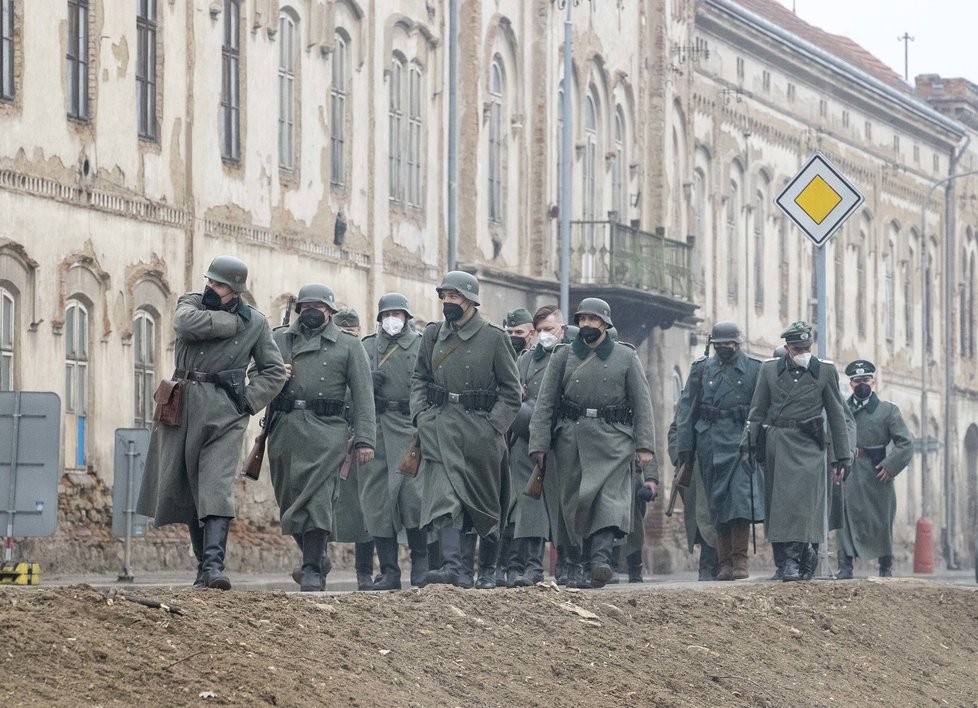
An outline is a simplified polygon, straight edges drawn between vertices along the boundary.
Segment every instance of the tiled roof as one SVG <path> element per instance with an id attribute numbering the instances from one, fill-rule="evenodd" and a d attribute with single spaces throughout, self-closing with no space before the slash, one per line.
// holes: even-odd
<path id="1" fill-rule="evenodd" d="M 912 89 L 896 72 L 854 41 L 844 36 L 831 34 L 804 21 L 790 10 L 775 0 L 735 0 L 739 5 L 787 31 L 814 45 L 893 88 L 908 94 L 912 94 Z"/>

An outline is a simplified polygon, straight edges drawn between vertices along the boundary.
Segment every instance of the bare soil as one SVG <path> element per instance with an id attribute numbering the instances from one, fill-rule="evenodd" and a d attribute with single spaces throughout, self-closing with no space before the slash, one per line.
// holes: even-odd
<path id="1" fill-rule="evenodd" d="M 838 706 L 978 705 L 978 592 L 914 581 L 727 584 L 695 589 L 561 592 L 545 589 L 466 591 L 443 587 L 379 594 L 313 595 L 133 588 L 137 596 L 171 604 L 185 615 L 150 608 L 86 586 L 0 590 L 0 702 L 4 705 L 292 705 L 417 706 L 503 705 Z"/>

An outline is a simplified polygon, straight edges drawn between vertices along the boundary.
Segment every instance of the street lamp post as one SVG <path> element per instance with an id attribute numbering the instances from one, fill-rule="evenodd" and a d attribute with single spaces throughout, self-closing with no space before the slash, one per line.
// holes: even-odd
<path id="1" fill-rule="evenodd" d="M 565 9 L 563 63 L 563 89 L 560 109 L 562 121 L 561 150 L 561 169 L 559 177 L 559 201 L 560 263 L 560 306 L 565 322 L 569 322 L 570 310 L 569 290 L 570 268 L 570 248 L 571 190 L 572 114 L 572 63 L 573 41 L 572 9 L 580 0 L 558 0 L 558 7 Z"/>

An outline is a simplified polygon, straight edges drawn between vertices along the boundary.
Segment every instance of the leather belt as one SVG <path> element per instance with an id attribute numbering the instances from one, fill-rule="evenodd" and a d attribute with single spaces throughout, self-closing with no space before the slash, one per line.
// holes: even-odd
<path id="1" fill-rule="evenodd" d="M 376 409 L 379 412 L 399 412 L 408 413 L 410 405 L 409 401 L 375 399 Z"/>
<path id="2" fill-rule="evenodd" d="M 217 375 L 210 373 L 197 371 L 193 370 L 175 369 L 173 376 L 173 380 L 184 379 L 202 383 L 216 383 L 217 379 Z"/>
<path id="3" fill-rule="evenodd" d="M 769 424 L 775 427 L 782 428 L 798 428 L 800 421 L 796 419 L 786 418 L 778 418 Z"/>
<path id="4" fill-rule="evenodd" d="M 878 447 L 868 448 L 857 447 L 855 453 L 855 458 L 870 458 L 874 456 L 874 454 L 879 454 L 879 451 L 885 451 L 885 446 Z"/>

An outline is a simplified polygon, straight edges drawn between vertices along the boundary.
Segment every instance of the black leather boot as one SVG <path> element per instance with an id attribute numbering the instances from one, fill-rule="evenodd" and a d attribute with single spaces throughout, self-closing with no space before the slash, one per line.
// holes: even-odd
<path id="1" fill-rule="evenodd" d="M 772 542 L 772 550 L 776 568 L 775 574 L 769 579 L 777 581 L 783 581 L 783 569 L 785 557 L 784 544 L 783 542 Z"/>
<path id="2" fill-rule="evenodd" d="M 429 569 L 441 567 L 442 559 L 438 534 L 435 534 L 435 538 L 428 543 L 428 563 Z"/>
<path id="3" fill-rule="evenodd" d="M 438 569 L 429 570 L 425 580 L 426 584 L 438 584 L 459 585 L 459 577 L 462 566 L 461 553 L 462 536 L 459 529 L 452 527 L 443 527 L 438 531 L 440 551 L 442 562 Z"/>
<path id="4" fill-rule="evenodd" d="M 505 585 L 508 589 L 516 587 L 516 580 L 524 571 L 526 567 L 524 559 L 525 553 L 525 538 L 512 539 L 506 555 L 500 553 L 499 564 L 503 568 L 505 575 Z"/>
<path id="5" fill-rule="evenodd" d="M 303 552 L 302 575 L 300 585 L 300 591 L 304 592 L 321 591 L 324 587 L 324 581 L 322 573 L 322 560 L 326 543 L 327 533 L 324 529 L 312 529 L 304 532 L 302 536 Z"/>
<path id="6" fill-rule="evenodd" d="M 801 559 L 799 565 L 800 579 L 807 582 L 813 578 L 818 566 L 818 552 L 819 544 L 803 543 Z"/>
<path id="7" fill-rule="evenodd" d="M 458 586 L 465 589 L 469 589 L 473 588 L 474 582 L 474 568 L 477 537 L 476 533 L 461 533 L 460 552 L 460 566 L 458 574 Z"/>
<path id="8" fill-rule="evenodd" d="M 355 568 L 357 583 L 357 589 L 361 591 L 373 589 L 373 562 L 374 544 L 371 540 L 370 542 L 355 543 Z"/>
<path id="9" fill-rule="evenodd" d="M 578 564 L 580 569 L 578 576 L 578 582 L 574 587 L 581 589 L 589 589 L 592 587 L 591 580 L 591 538 L 587 537 L 581 546 Z"/>
<path id="10" fill-rule="evenodd" d="M 556 561 L 554 569 L 555 580 L 556 584 L 566 586 L 568 582 L 568 575 L 569 565 L 567 559 L 567 547 L 559 544 L 556 548 Z"/>
<path id="11" fill-rule="evenodd" d="M 231 590 L 230 580 L 224 573 L 225 567 L 224 563 L 226 552 L 228 532 L 231 518 L 227 517 L 209 516 L 204 519 L 203 538 L 204 542 L 202 567 L 204 584 L 209 588 L 223 590 Z"/>
<path id="12" fill-rule="evenodd" d="M 609 580 L 607 584 L 619 584 L 619 578 L 622 549 L 622 545 L 614 545 L 612 550 L 611 559 L 612 576 Z"/>
<path id="13" fill-rule="evenodd" d="M 496 575 L 496 571 L 499 547 L 499 542 L 494 539 L 486 537 L 480 537 L 479 548 L 479 571 L 478 578 L 475 584 L 475 589 L 495 589 L 497 586 Z"/>
<path id="14" fill-rule="evenodd" d="M 581 564 L 581 548 L 573 545 L 569 545 L 565 547 L 566 553 L 567 575 L 566 586 L 570 588 L 579 588 L 583 582 L 583 567 Z M 587 587 L 590 587 L 590 582 L 588 581 Z"/>
<path id="15" fill-rule="evenodd" d="M 332 567 L 332 563 L 327 551 L 328 541 L 324 545 L 324 549 L 320 564 L 320 573 L 322 580 L 322 589 L 325 589 L 325 584 L 326 578 Z M 291 574 L 292 579 L 296 584 L 301 585 L 302 579 L 302 564 L 300 563 L 293 567 Z M 301 553 L 303 550 L 303 534 L 291 534 Z"/>
<path id="16" fill-rule="evenodd" d="M 413 587 L 423 587 L 426 583 L 426 576 L 429 569 L 428 554 L 429 546 L 427 542 L 427 532 L 423 529 L 415 528 L 406 530 L 410 553 L 411 565 L 410 582 Z"/>
<path id="17" fill-rule="evenodd" d="M 497 587 L 507 587 L 507 582 L 506 573 L 508 569 L 508 562 L 511 554 L 517 544 L 516 540 L 511 536 L 503 535 L 498 543 L 497 556 L 497 561 L 495 569 L 495 582 Z M 480 550 L 480 560 L 481 558 L 481 548 Z"/>
<path id="18" fill-rule="evenodd" d="M 522 558 L 524 570 L 520 575 L 516 577 L 514 583 L 514 587 L 530 587 L 539 582 L 543 582 L 544 576 L 542 558 L 546 541 L 542 538 L 524 538 L 520 539 L 522 546 Z"/>
<path id="19" fill-rule="evenodd" d="M 644 583 L 642 571 L 643 571 L 642 550 L 636 550 L 626 556 L 627 567 L 628 569 L 629 583 Z"/>
<path id="20" fill-rule="evenodd" d="M 203 562 L 204 550 L 204 533 L 199 521 L 195 521 L 188 523 L 188 528 L 194 555 L 197 560 L 197 571 L 195 580 L 193 584 L 193 588 L 205 588 L 206 584 L 204 580 Z"/>
<path id="21" fill-rule="evenodd" d="M 700 551 L 698 571 L 698 581 L 712 581 L 716 579 L 716 571 L 718 563 L 716 548 L 703 541 L 700 545 Z"/>
<path id="22" fill-rule="evenodd" d="M 374 542 L 377 552 L 380 568 L 380 574 L 378 579 L 373 582 L 372 589 L 378 591 L 397 590 L 401 589 L 401 572 L 398 562 L 398 543 L 396 538 L 383 538 L 375 537 Z"/>
<path id="23" fill-rule="evenodd" d="M 845 554 L 844 551 L 840 550 L 838 558 L 838 570 L 835 575 L 836 579 L 848 580 L 853 578 L 853 557 Z"/>
<path id="24" fill-rule="evenodd" d="M 801 557 L 807 544 L 799 542 L 787 542 L 782 544 L 784 555 L 784 560 L 782 574 L 782 582 L 788 582 L 799 581 L 801 577 L 800 567 Z"/>
<path id="25" fill-rule="evenodd" d="M 611 579 L 613 572 L 611 565 L 614 541 L 614 529 L 609 527 L 598 531 L 590 537 L 590 544 L 591 572 L 590 579 L 592 588 L 600 588 L 605 586 Z"/>
<path id="26" fill-rule="evenodd" d="M 892 577 L 892 571 L 893 555 L 887 555 L 885 556 L 880 556 L 878 560 L 879 564 L 879 577 Z"/>

